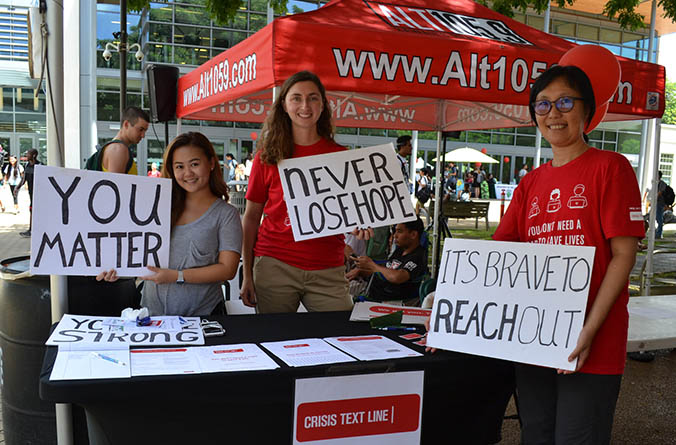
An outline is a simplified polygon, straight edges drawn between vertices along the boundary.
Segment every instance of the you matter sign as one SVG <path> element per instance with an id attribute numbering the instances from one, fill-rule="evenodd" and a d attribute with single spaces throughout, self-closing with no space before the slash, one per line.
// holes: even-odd
<path id="1" fill-rule="evenodd" d="M 171 183 L 169 179 L 150 178 L 130 175 L 61 168 L 38 165 L 35 170 L 35 179 L 32 234 L 31 243 L 31 274 L 95 275 L 103 270 L 116 269 L 119 276 L 139 276 L 149 272 L 146 266 L 168 267 L 170 230 Z"/>
<path id="2" fill-rule="evenodd" d="M 590 247 L 453 239 L 445 239 L 427 342 L 427 346 L 561 369 L 574 370 L 577 363 L 566 360 L 574 348 L 583 325 L 592 271 L 595 247 Z"/>
<path id="3" fill-rule="evenodd" d="M 279 163 L 278 167 L 294 237 L 297 241 L 349 232 L 356 228 L 371 228 L 410 221 L 416 219 L 406 181 L 403 175 L 392 144 L 314 156 L 288 159 Z"/>

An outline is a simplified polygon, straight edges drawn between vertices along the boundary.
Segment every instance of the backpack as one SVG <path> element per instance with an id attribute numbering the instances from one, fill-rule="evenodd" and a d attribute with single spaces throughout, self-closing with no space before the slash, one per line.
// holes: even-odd
<path id="1" fill-rule="evenodd" d="M 420 187 L 416 193 L 416 197 L 420 203 L 424 205 L 429 199 L 431 194 L 430 186 L 429 185 L 421 188 Z"/>
<path id="2" fill-rule="evenodd" d="M 112 143 L 122 143 L 124 144 L 121 140 L 113 139 L 102 146 L 99 144 L 96 145 L 96 150 L 87 160 L 85 164 L 85 169 L 88 170 L 99 171 L 103 171 L 102 164 L 102 154 L 104 148 Z M 128 172 L 132 165 L 134 161 L 131 150 L 127 145 L 129 151 L 129 155 L 126 167 L 124 172 Z"/>
<path id="3" fill-rule="evenodd" d="M 670 206 L 673 205 L 675 198 L 675 194 L 673 188 L 668 185 L 667 184 L 663 193 L 663 198 L 666 206 Z"/>

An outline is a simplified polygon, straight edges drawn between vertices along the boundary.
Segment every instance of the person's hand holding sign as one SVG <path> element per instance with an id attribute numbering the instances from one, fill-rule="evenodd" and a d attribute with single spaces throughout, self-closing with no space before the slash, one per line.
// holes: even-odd
<path id="1" fill-rule="evenodd" d="M 176 282 L 178 274 L 178 271 L 169 269 L 165 269 L 152 266 L 146 266 L 154 274 L 140 277 L 142 279 L 152 281 L 158 284 L 162 284 Z M 100 272 L 96 277 L 97 281 L 115 282 L 119 278 L 115 269 Z"/>
<path id="2" fill-rule="evenodd" d="M 374 229 L 372 228 L 369 228 L 365 229 L 355 229 L 350 233 L 353 235 L 358 239 L 361 240 L 369 240 L 374 234 Z"/>
<path id="3" fill-rule="evenodd" d="M 583 326 L 581 331 L 575 348 L 568 358 L 569 363 L 573 361 L 577 358 L 577 362 L 575 371 L 571 371 L 562 369 L 557 369 L 557 374 L 571 374 L 578 371 L 585 363 L 589 355 L 593 339 L 595 335 L 591 331 L 588 326 Z"/>
<path id="4" fill-rule="evenodd" d="M 96 280 L 99 281 L 113 282 L 117 281 L 119 277 L 118 278 L 117 272 L 115 269 L 100 272 L 96 277 Z"/>
<path id="5" fill-rule="evenodd" d="M 177 282 L 178 276 L 178 270 L 160 268 L 152 266 L 146 266 L 154 274 L 150 275 L 142 276 L 141 279 L 155 282 L 157 284 L 163 284 Z"/>

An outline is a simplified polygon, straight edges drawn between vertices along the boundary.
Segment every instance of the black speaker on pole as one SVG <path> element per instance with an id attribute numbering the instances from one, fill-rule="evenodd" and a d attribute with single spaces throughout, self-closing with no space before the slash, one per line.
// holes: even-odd
<path id="1" fill-rule="evenodd" d="M 166 65 L 149 64 L 147 68 L 148 89 L 150 100 L 151 119 L 155 122 L 167 122 L 176 119 L 177 84 L 179 72 L 178 67 Z"/>

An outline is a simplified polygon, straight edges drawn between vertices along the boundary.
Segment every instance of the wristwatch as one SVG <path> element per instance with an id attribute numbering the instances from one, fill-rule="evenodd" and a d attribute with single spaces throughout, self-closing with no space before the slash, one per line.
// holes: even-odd
<path id="1" fill-rule="evenodd" d="M 185 283 L 183 272 L 183 270 L 178 270 L 178 276 L 176 282 L 176 283 L 181 284 Z"/>

